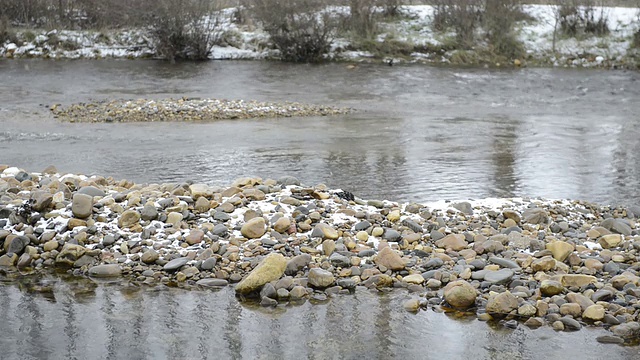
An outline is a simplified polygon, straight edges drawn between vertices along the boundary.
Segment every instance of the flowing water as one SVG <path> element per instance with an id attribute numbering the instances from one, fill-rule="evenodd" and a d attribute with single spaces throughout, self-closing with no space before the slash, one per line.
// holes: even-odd
<path id="1" fill-rule="evenodd" d="M 64 172 L 107 175 L 142 182 L 172 182 L 189 180 L 224 185 L 241 176 L 254 175 L 266 178 L 293 175 L 310 185 L 321 183 L 348 190 L 360 197 L 408 201 L 524 196 L 579 199 L 615 204 L 639 204 L 640 196 L 640 72 L 555 69 L 490 70 L 409 66 L 361 65 L 353 71 L 339 64 L 309 66 L 264 62 L 217 62 L 170 64 L 152 61 L 57 61 L 21 60 L 0 62 L 0 162 L 37 172 L 52 164 Z M 521 326 L 513 330 L 429 311 L 413 314 L 402 311 L 402 303 L 410 296 L 400 290 L 383 296 L 363 292 L 331 299 L 328 303 L 284 307 L 267 310 L 236 302 L 231 289 L 214 292 L 136 289 L 119 284 L 96 284 L 89 280 L 35 279 L 0 275 L 0 359 L 90 359 L 302 358 L 529 359 L 637 359 L 637 348 L 598 344 L 594 338 L 607 332 L 601 329 L 556 333 L 548 328 L 530 330 Z M 48 105 L 84 102 L 94 99 L 180 97 L 184 96 L 304 102 L 352 107 L 355 113 L 334 117 L 220 121 L 205 123 L 75 124 L 57 122 L 48 112 Z"/>
<path id="2" fill-rule="evenodd" d="M 637 202 L 640 171 L 640 72 L 554 69 L 489 70 L 407 66 L 362 65 L 353 71 L 340 64 L 314 66 L 261 62 L 217 62 L 170 64 L 151 61 L 33 61 L 0 61 L 0 162 L 38 171 L 53 163 L 60 171 L 107 175 L 141 182 L 196 181 L 225 186 L 238 177 L 250 175 L 276 178 L 285 174 L 296 176 L 309 185 L 320 183 L 350 191 L 361 197 L 408 201 L 525 196 L 580 199 L 610 204 Z M 84 102 L 91 99 L 134 98 L 160 98 L 185 96 L 278 101 L 291 100 L 356 108 L 354 114 L 334 117 L 220 121 L 208 123 L 66 124 L 50 119 L 46 105 Z"/>

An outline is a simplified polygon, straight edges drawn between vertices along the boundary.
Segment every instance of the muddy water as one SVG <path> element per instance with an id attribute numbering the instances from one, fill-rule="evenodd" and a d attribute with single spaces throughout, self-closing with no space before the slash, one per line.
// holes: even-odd
<path id="1" fill-rule="evenodd" d="M 102 174 L 144 182 L 158 182 L 191 180 L 223 185 L 240 176 L 277 177 L 290 173 L 308 184 L 323 183 L 348 190 L 364 198 L 385 198 L 399 201 L 524 196 L 582 199 L 607 203 L 638 203 L 640 179 L 640 72 L 552 69 L 493 70 L 403 66 L 362 65 L 353 71 L 340 64 L 313 66 L 260 62 L 218 62 L 171 64 L 151 61 L 0 61 L 0 161 L 37 171 L 53 163 L 62 171 Z M 354 107 L 358 112 L 343 117 L 229 121 L 201 124 L 62 124 L 50 119 L 45 104 L 67 104 L 97 99 L 184 96 L 283 101 L 289 100 Z"/>
<path id="2" fill-rule="evenodd" d="M 607 203 L 640 203 L 640 128 L 640 73 L 551 69 L 495 70 L 363 65 L 352 71 L 342 65 L 296 66 L 264 62 L 214 62 L 171 65 L 152 61 L 20 61 L 0 61 L 0 162 L 38 171 L 53 163 L 60 171 L 107 175 L 141 182 L 194 181 L 223 185 L 240 176 L 278 177 L 290 173 L 308 184 L 322 183 L 350 191 L 364 198 L 384 198 L 402 201 L 523 196 L 582 199 Z M 266 310 L 237 302 L 230 288 L 217 292 L 184 291 L 175 289 L 133 289 L 122 284 L 95 284 L 89 280 L 33 279 L 0 273 L 0 359 L 158 359 L 279 358 L 536 359 L 636 359 L 637 348 L 598 344 L 594 338 L 607 332 L 601 329 L 556 333 L 547 328 L 530 330 L 521 326 L 514 330 L 430 311 L 411 314 L 401 309 L 409 295 L 401 291 L 379 296 L 363 291 L 351 296 L 340 296 L 322 304 L 306 304 Z M 340 117 L 152 124 L 64 124 L 51 118 L 45 105 L 74 103 L 97 99 L 183 96 L 280 101 L 289 100 L 354 107 L 357 112 Z"/>

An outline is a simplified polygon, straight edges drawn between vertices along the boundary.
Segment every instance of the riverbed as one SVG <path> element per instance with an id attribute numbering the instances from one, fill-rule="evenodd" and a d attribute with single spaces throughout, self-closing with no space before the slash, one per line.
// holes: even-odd
<path id="1" fill-rule="evenodd" d="M 640 73 L 566 69 L 529 69 L 503 70 L 361 65 L 352 70 L 340 64 L 298 65 L 264 62 L 219 62 L 170 64 L 152 61 L 0 61 L 0 162 L 38 172 L 53 164 L 62 172 L 108 175 L 138 182 L 178 182 L 190 180 L 223 186 L 239 176 L 256 175 L 265 178 L 292 174 L 310 186 L 319 183 L 349 191 L 362 198 L 425 202 L 434 200 L 524 196 L 579 199 L 609 204 L 637 204 L 640 179 L 638 115 L 640 111 Z M 591 329 L 557 333 L 547 327 L 540 329 L 491 327 L 472 318 L 461 320 L 428 310 L 413 314 L 401 310 L 406 292 L 377 295 L 366 292 L 335 297 L 328 302 L 266 310 L 237 302 L 231 288 L 216 292 L 132 288 L 121 284 L 95 284 L 77 279 L 66 283 L 54 278 L 45 281 L 52 291 L 34 291 L 16 281 L 5 282 L 0 290 L 4 321 L 0 327 L 7 358 L 41 358 L 45 348 L 49 358 L 188 358 L 281 358 L 347 358 L 364 357 L 553 359 L 561 357 L 630 359 L 637 355 L 637 349 L 596 343 L 595 338 L 607 331 Z M 352 114 L 329 117 L 217 121 L 201 123 L 68 124 L 53 119 L 48 106 L 118 98 L 163 98 L 183 96 L 270 101 L 295 101 L 355 108 Z"/>

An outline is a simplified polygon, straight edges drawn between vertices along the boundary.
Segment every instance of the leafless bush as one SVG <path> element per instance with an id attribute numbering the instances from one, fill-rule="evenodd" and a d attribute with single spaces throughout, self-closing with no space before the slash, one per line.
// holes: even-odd
<path id="1" fill-rule="evenodd" d="M 156 50 L 158 55 L 171 61 L 179 59 L 200 60 L 207 59 L 212 47 L 215 43 L 215 38 L 220 33 L 216 31 L 217 19 L 212 16 L 214 10 L 211 1 L 205 0 L 157 0 L 152 10 L 151 31 L 155 41 Z"/>
<path id="2" fill-rule="evenodd" d="M 377 0 L 349 0 L 349 15 L 346 20 L 346 29 L 350 31 L 358 37 L 367 39 L 373 37 L 377 31 L 376 10 Z"/>
<path id="3" fill-rule="evenodd" d="M 330 15 L 323 12 L 324 6 L 322 2 L 310 0 L 283 0 L 279 1 L 265 0 L 256 0 L 248 4 L 252 16 L 261 23 L 264 29 L 269 35 L 274 45 L 280 52 L 281 59 L 285 61 L 298 62 L 318 62 L 323 60 L 330 49 L 336 27 L 335 21 Z"/>
<path id="4" fill-rule="evenodd" d="M 595 0 L 583 1 L 571 0 L 562 3 L 558 8 L 557 16 L 559 20 L 560 30 L 566 35 L 574 37 L 581 35 L 592 35 L 601 36 L 609 33 L 608 20 L 608 14 L 605 9 L 604 3 L 597 5 Z"/>
<path id="5" fill-rule="evenodd" d="M 456 39 L 459 47 L 466 48 L 474 44 L 476 30 L 479 26 L 482 20 L 483 6 L 483 0 L 435 0 L 434 10 L 433 25 L 435 30 L 440 31 L 450 28 L 454 30 L 456 34 Z"/>
<path id="6" fill-rule="evenodd" d="M 14 43 L 17 41 L 17 37 L 15 33 L 10 28 L 9 19 L 5 16 L 1 16 L 0 19 L 0 45 L 1 45 L 7 42 Z"/>
<path id="7" fill-rule="evenodd" d="M 513 59 L 521 57 L 524 52 L 524 46 L 517 38 L 515 31 L 516 22 L 522 19 L 522 8 L 519 0 L 486 0 L 485 7 L 482 19 L 483 26 L 487 35 L 487 39 L 492 51 L 497 55 Z"/>

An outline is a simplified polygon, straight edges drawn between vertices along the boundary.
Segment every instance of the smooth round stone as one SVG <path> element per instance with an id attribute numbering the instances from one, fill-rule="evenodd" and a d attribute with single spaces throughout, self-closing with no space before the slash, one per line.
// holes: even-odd
<path id="1" fill-rule="evenodd" d="M 582 326 L 581 325 L 578 321 L 572 318 L 565 316 L 560 319 L 560 320 L 564 325 L 567 330 L 580 330 Z"/>
<path id="2" fill-rule="evenodd" d="M 73 215 L 77 218 L 87 218 L 92 215 L 93 203 L 93 197 L 89 195 L 85 194 L 76 193 L 73 197 L 72 202 L 72 211 Z"/>
<path id="3" fill-rule="evenodd" d="M 157 219 L 158 215 L 158 212 L 154 205 L 150 204 L 146 204 L 141 211 L 140 214 L 141 219 L 147 221 L 151 221 Z"/>
<path id="4" fill-rule="evenodd" d="M 141 257 L 141 261 L 145 263 L 146 264 L 151 264 L 158 260 L 159 256 L 158 252 L 153 249 L 148 249 L 150 250 L 145 251 Z"/>
<path id="5" fill-rule="evenodd" d="M 383 235 L 384 231 L 384 229 L 380 227 L 374 227 L 371 235 L 375 237 L 379 237 Z"/>
<path id="6" fill-rule="evenodd" d="M 514 272 L 510 269 L 502 269 L 497 271 L 489 271 L 484 275 L 484 280 L 489 282 L 493 284 L 505 284 L 509 282 L 514 277 Z"/>
<path id="7" fill-rule="evenodd" d="M 93 186 L 87 186 L 80 188 L 77 192 L 77 193 L 84 194 L 94 197 L 103 197 L 106 195 L 104 191 L 100 189 Z"/>
<path id="8" fill-rule="evenodd" d="M 613 335 L 601 335 L 603 336 L 598 336 L 596 339 L 597 342 L 607 344 L 622 344 L 624 343 L 624 339 L 620 337 Z"/>
<path id="9" fill-rule="evenodd" d="M 324 288 L 328 287 L 334 283 L 334 277 L 332 273 L 326 270 L 318 268 L 314 268 L 309 270 L 308 279 L 309 284 L 314 287 L 319 288 Z"/>
<path id="10" fill-rule="evenodd" d="M 362 231 L 367 230 L 370 226 L 371 228 L 371 224 L 369 221 L 365 220 L 363 220 L 355 225 L 354 228 L 357 231 Z"/>
<path id="11" fill-rule="evenodd" d="M 358 231 L 356 234 L 356 239 L 360 240 L 361 241 L 365 242 L 368 240 L 369 236 L 367 232 L 365 231 Z"/>
<path id="12" fill-rule="evenodd" d="M 122 270 L 118 264 L 103 264 L 99 265 L 89 268 L 89 275 L 95 277 L 113 277 L 122 275 Z"/>
<path id="13" fill-rule="evenodd" d="M 419 299 L 411 299 L 404 302 L 403 307 L 406 311 L 413 312 L 417 312 L 420 308 L 420 303 Z"/>
<path id="14" fill-rule="evenodd" d="M 336 267 L 347 268 L 351 266 L 351 260 L 346 256 L 339 254 L 341 253 L 334 252 L 329 258 L 330 261 L 332 265 Z"/>
<path id="15" fill-rule="evenodd" d="M 516 262 L 506 259 L 495 257 L 490 257 L 488 262 L 499 265 L 502 267 L 512 269 L 520 269 L 520 267 Z"/>
<path id="16" fill-rule="evenodd" d="M 206 278 L 197 281 L 196 284 L 197 285 L 205 287 L 224 287 L 228 285 L 228 281 L 223 279 L 213 278 Z"/>
<path id="17" fill-rule="evenodd" d="M 173 271 L 177 270 L 188 263 L 190 259 L 186 257 L 181 257 L 172 260 L 165 264 L 163 268 L 166 271 Z"/>
<path id="18" fill-rule="evenodd" d="M 421 274 L 410 274 L 412 275 L 405 276 L 403 279 L 404 282 L 412 284 L 422 284 L 425 280 L 422 276 Z"/>
<path id="19" fill-rule="evenodd" d="M 217 259 L 214 257 L 210 257 L 202 262 L 201 267 L 202 270 L 212 270 L 215 266 L 217 262 Z"/>
<path id="20" fill-rule="evenodd" d="M 399 241 L 402 237 L 402 235 L 397 231 L 393 229 L 385 229 L 383 235 L 383 239 L 394 242 Z"/>

